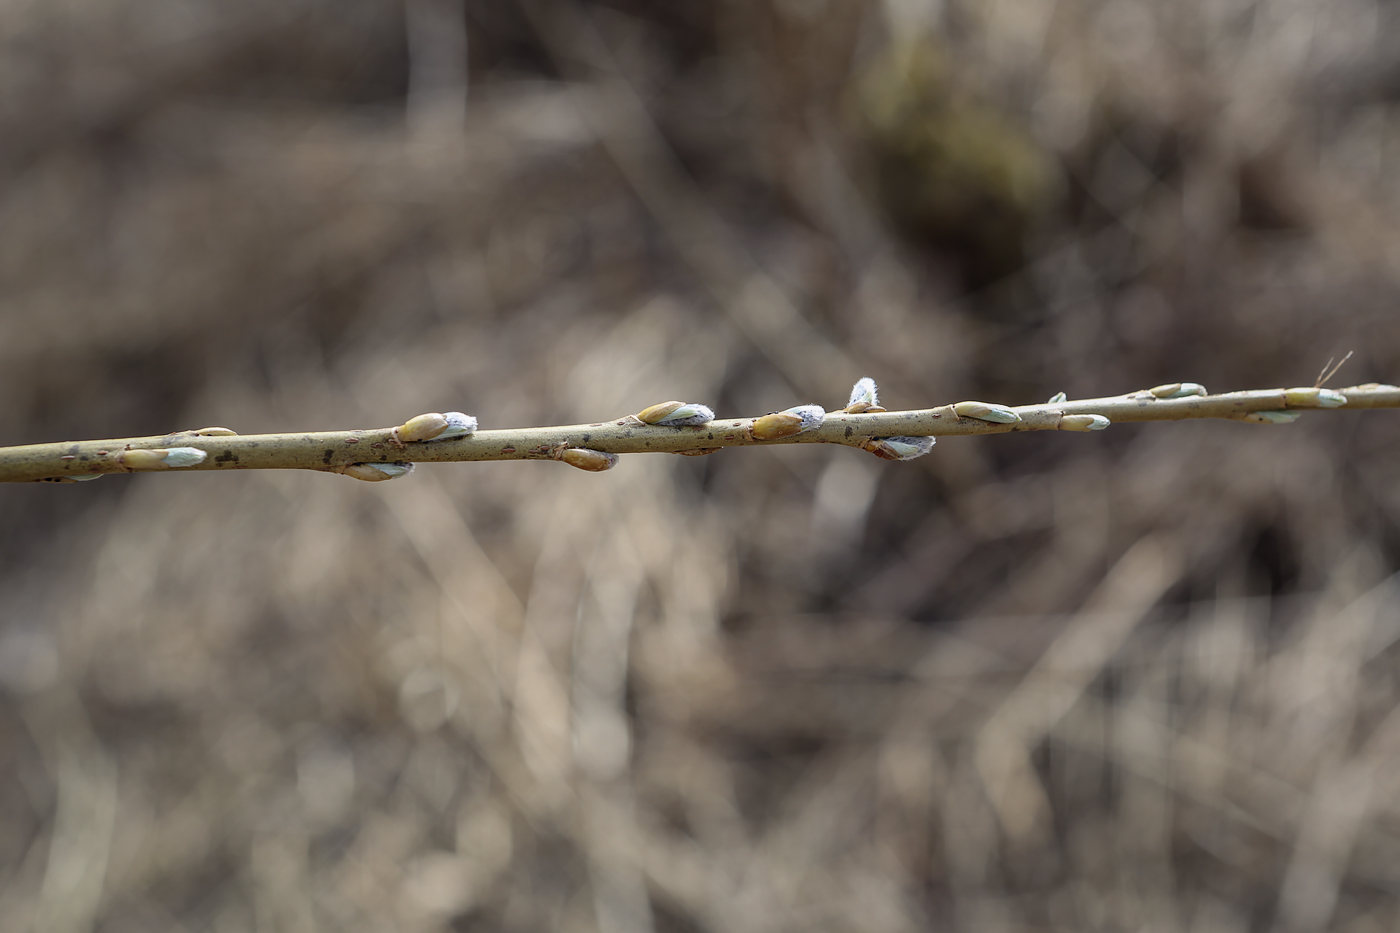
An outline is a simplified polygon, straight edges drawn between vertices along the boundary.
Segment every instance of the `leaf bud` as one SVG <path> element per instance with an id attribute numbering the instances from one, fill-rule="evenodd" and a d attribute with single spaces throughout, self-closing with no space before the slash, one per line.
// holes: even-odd
<path id="1" fill-rule="evenodd" d="M 883 459 L 890 460 L 911 460 L 929 453 L 935 444 L 935 438 L 931 436 L 896 436 L 884 438 L 867 438 L 860 444 L 861 448 Z"/>
<path id="2" fill-rule="evenodd" d="M 443 413 L 448 426 L 439 434 L 429 440 L 433 442 L 454 439 L 474 434 L 478 427 L 478 420 L 473 416 L 455 411 Z"/>
<path id="3" fill-rule="evenodd" d="M 381 482 L 407 475 L 413 471 L 415 465 L 410 462 L 386 462 L 382 463 L 356 463 L 343 465 L 334 469 L 335 472 L 360 480 L 370 482 Z"/>
<path id="4" fill-rule="evenodd" d="M 1208 394 L 1204 386 L 1200 384 L 1188 382 L 1158 385 L 1147 390 L 1148 394 L 1158 399 L 1174 399 L 1195 396 L 1204 396 Z"/>
<path id="5" fill-rule="evenodd" d="M 873 379 L 869 377 L 862 377 L 854 385 L 851 391 L 848 405 L 842 410 L 846 413 L 880 412 L 886 410 L 878 405 L 877 387 Z"/>
<path id="6" fill-rule="evenodd" d="M 602 451 L 585 448 L 563 448 L 554 454 L 554 458 L 580 469 L 591 472 L 602 472 L 610 469 L 616 465 L 619 459 L 618 455 Z"/>
<path id="7" fill-rule="evenodd" d="M 1341 407 L 1347 404 L 1347 399 L 1342 393 L 1324 388 L 1310 387 L 1284 390 L 1287 406 L 1295 408 L 1334 408 Z"/>
<path id="8" fill-rule="evenodd" d="M 432 412 L 415 416 L 393 430 L 393 439 L 400 444 L 411 442 L 426 441 L 437 437 L 447 429 L 448 423 L 447 418 L 442 413 Z"/>
<path id="9" fill-rule="evenodd" d="M 207 452 L 201 449 L 192 447 L 175 447 L 167 449 L 164 464 L 170 468 L 180 468 L 193 466 L 203 462 L 207 457 Z"/>
<path id="10" fill-rule="evenodd" d="M 825 410 L 816 405 L 804 405 L 765 415 L 756 419 L 748 431 L 755 440 L 763 441 L 777 439 L 798 434 L 821 425 L 825 417 Z"/>
<path id="11" fill-rule="evenodd" d="M 703 425 L 715 419 L 713 410 L 703 404 L 668 401 L 644 409 L 635 416 L 643 424 L 669 426 L 674 427 Z"/>
<path id="12" fill-rule="evenodd" d="M 1096 414 L 1076 414 L 1063 416 L 1059 423 L 1059 429 L 1064 430 L 1082 432 L 1103 430 L 1109 427 L 1111 423 L 1110 419 L 1104 416 Z"/>
<path id="13" fill-rule="evenodd" d="M 660 420 L 683 406 L 683 402 L 676 400 L 671 400 L 646 407 L 634 416 L 644 424 L 655 424 Z"/>
<path id="14" fill-rule="evenodd" d="M 1009 424 L 1021 421 L 1020 415 L 1010 408 L 1005 406 L 977 401 L 964 401 L 952 405 L 953 411 L 959 416 L 995 423 Z"/>
<path id="15" fill-rule="evenodd" d="M 1254 411 L 1244 416 L 1241 420 L 1252 423 L 1269 424 L 1290 424 L 1296 421 L 1302 415 L 1302 411 L 1278 410 Z"/>
<path id="16" fill-rule="evenodd" d="M 204 461 L 208 454 L 199 448 L 187 447 L 172 447 L 174 448 L 132 449 L 122 451 L 116 455 L 116 461 L 129 470 L 159 470 L 194 466 Z"/>

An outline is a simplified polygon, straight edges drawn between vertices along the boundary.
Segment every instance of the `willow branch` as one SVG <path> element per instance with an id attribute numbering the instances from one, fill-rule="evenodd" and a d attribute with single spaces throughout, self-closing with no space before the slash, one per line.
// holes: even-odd
<path id="1" fill-rule="evenodd" d="M 1313 388 L 1253 390 L 1221 394 L 1171 397 L 1172 385 L 1120 396 L 1015 407 L 967 403 L 910 411 L 834 411 L 802 433 L 777 437 L 755 428 L 764 418 L 716 419 L 693 427 L 643 423 L 636 415 L 592 424 L 479 431 L 449 440 L 404 440 L 406 425 L 390 428 L 328 432 L 237 435 L 227 429 L 211 428 L 155 436 L 54 443 L 0 448 L 0 482 L 53 481 L 117 472 L 301 469 L 357 474 L 358 465 L 449 461 L 564 460 L 587 469 L 607 468 L 571 451 L 617 454 L 660 452 L 696 455 L 727 447 L 822 443 L 860 447 L 893 460 L 872 440 L 994 434 L 1050 430 L 1080 430 L 1107 425 L 1082 416 L 1094 416 L 1115 423 L 1213 418 L 1284 423 L 1304 410 L 1400 408 L 1400 386 L 1369 384 L 1332 391 Z M 161 451 L 192 451 L 187 455 L 168 456 Z"/>

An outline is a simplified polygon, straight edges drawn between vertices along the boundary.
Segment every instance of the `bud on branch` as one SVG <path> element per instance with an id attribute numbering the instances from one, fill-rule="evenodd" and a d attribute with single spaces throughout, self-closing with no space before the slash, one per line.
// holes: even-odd
<path id="1" fill-rule="evenodd" d="M 1060 392 L 1047 403 L 1017 407 L 970 401 L 923 410 L 887 411 L 879 407 L 874 383 L 866 376 L 853 389 L 847 409 L 827 412 L 817 405 L 803 405 L 754 418 L 713 419 L 711 409 L 699 403 L 665 402 L 616 420 L 582 425 L 477 431 L 477 418 L 459 412 L 427 413 L 390 428 L 318 433 L 238 435 L 226 428 L 206 428 L 160 436 L 41 444 L 0 449 L 0 482 L 73 482 L 117 472 L 261 469 L 303 469 L 337 473 L 375 481 L 407 475 L 413 462 L 513 460 L 558 460 L 589 471 L 606 471 L 621 454 L 650 452 L 703 455 L 728 447 L 825 442 L 858 448 L 885 459 L 906 460 L 928 453 L 935 437 L 1048 430 L 1097 431 L 1116 423 L 1216 418 L 1260 424 L 1288 424 L 1305 412 L 1400 407 L 1400 387 L 1375 383 L 1334 390 L 1317 387 L 1242 391 L 1209 396 L 1197 383 L 1168 384 L 1115 397 L 1068 401 Z"/>

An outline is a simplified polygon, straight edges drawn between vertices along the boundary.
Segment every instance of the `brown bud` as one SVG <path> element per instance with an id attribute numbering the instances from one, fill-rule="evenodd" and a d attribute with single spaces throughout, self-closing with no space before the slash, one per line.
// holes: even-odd
<path id="1" fill-rule="evenodd" d="M 636 418 L 644 424 L 655 424 L 681 407 L 686 403 L 674 400 L 652 405 L 637 413 Z"/>
<path id="2" fill-rule="evenodd" d="M 423 441 L 433 439 L 448 428 L 448 420 L 442 413 L 432 412 L 415 416 L 393 430 L 393 438 L 400 443 Z"/>
<path id="3" fill-rule="evenodd" d="M 600 472 L 608 470 L 615 466 L 619 459 L 616 454 L 585 448 L 565 448 L 555 454 L 555 458 L 583 470 L 593 472 Z"/>
<path id="4" fill-rule="evenodd" d="M 778 412 L 761 416 L 755 420 L 749 431 L 754 440 L 764 441 L 791 436 L 800 433 L 802 429 L 803 420 L 800 415 L 787 412 Z"/>
<path id="5" fill-rule="evenodd" d="M 116 461 L 124 467 L 130 470 L 155 470 L 168 468 L 164 462 L 168 453 L 166 449 L 134 449 L 122 451 L 116 455 Z"/>

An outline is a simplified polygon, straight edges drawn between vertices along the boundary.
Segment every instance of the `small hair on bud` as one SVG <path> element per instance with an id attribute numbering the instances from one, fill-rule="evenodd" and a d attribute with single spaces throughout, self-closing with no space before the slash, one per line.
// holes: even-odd
<path id="1" fill-rule="evenodd" d="M 962 401 L 951 406 L 954 412 L 961 417 L 966 417 L 993 423 L 1009 424 L 1021 421 L 1020 415 L 1009 407 L 995 404 L 976 401 Z"/>
<path id="2" fill-rule="evenodd" d="M 1342 393 L 1324 388 L 1310 387 L 1285 390 L 1286 403 L 1289 407 L 1304 408 L 1334 408 L 1341 407 L 1347 404 L 1347 399 Z"/>
<path id="3" fill-rule="evenodd" d="M 129 470 L 157 470 L 188 467 L 199 464 L 206 459 L 207 453 L 201 449 L 190 447 L 175 447 L 173 448 L 133 449 L 122 451 L 115 456 L 116 462 Z"/>
<path id="4" fill-rule="evenodd" d="M 877 387 L 872 377 L 862 377 L 854 385 L 851 391 L 848 404 L 842 411 L 852 414 L 867 412 L 881 412 L 886 410 L 878 405 Z"/>
<path id="5" fill-rule="evenodd" d="M 707 406 L 699 403 L 686 403 L 675 401 L 669 401 L 643 409 L 635 417 L 644 424 L 674 427 L 695 426 L 706 424 L 714 419 L 714 411 Z"/>
<path id="6" fill-rule="evenodd" d="M 931 436 L 896 436 L 885 438 L 867 438 L 860 444 L 861 448 L 883 459 L 890 460 L 911 460 L 929 453 L 935 444 L 935 438 Z"/>
<path id="7" fill-rule="evenodd" d="M 73 474 L 65 478 L 75 482 L 84 482 L 96 479 L 101 477 L 106 474 L 100 473 L 86 473 L 82 474 Z"/>
<path id="8" fill-rule="evenodd" d="M 336 467 L 333 471 L 355 479 L 370 482 L 380 482 L 398 478 L 410 474 L 414 469 L 414 464 L 410 462 L 384 462 L 380 463 L 354 463 Z"/>
<path id="9" fill-rule="evenodd" d="M 756 419 L 748 431 L 755 440 L 772 440 L 795 435 L 819 426 L 824 422 L 825 410 L 816 405 L 804 405 L 765 415 Z"/>
<path id="10" fill-rule="evenodd" d="M 195 430 L 193 433 L 202 436 L 237 436 L 237 432 L 224 427 L 212 426 L 214 427 L 207 427 Z"/>
<path id="11" fill-rule="evenodd" d="M 447 424 L 445 429 L 435 437 L 429 439 L 430 443 L 458 438 L 474 434 L 478 428 L 478 422 L 475 417 L 461 412 L 454 411 L 442 413 Z"/>
<path id="12" fill-rule="evenodd" d="M 1067 401 L 1067 394 L 1063 391 L 1059 391 L 1049 398 L 1046 404 L 1058 404 Z"/>
<path id="13" fill-rule="evenodd" d="M 1063 430 L 1083 432 L 1104 430 L 1110 426 L 1111 422 L 1109 418 L 1096 414 L 1063 415 L 1059 423 L 1059 429 Z"/>
<path id="14" fill-rule="evenodd" d="M 580 469 L 591 472 L 602 472 L 610 469 L 616 465 L 619 459 L 618 455 L 593 449 L 563 447 L 554 454 L 554 458 Z"/>
<path id="15" fill-rule="evenodd" d="M 393 439 L 400 444 L 411 442 L 425 441 L 438 437 L 448 426 L 448 421 L 442 413 L 432 412 L 415 416 L 393 430 Z"/>
<path id="16" fill-rule="evenodd" d="M 1267 410 L 1252 412 L 1244 416 L 1241 420 L 1251 423 L 1266 424 L 1290 424 L 1296 421 L 1302 415 L 1302 411 L 1290 410 Z"/>
<path id="17" fill-rule="evenodd" d="M 812 404 L 787 408 L 785 412 L 799 416 L 801 420 L 800 432 L 810 430 L 820 426 L 824 421 L 826 413 L 821 406 Z"/>

